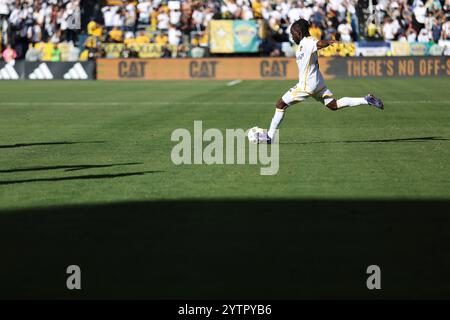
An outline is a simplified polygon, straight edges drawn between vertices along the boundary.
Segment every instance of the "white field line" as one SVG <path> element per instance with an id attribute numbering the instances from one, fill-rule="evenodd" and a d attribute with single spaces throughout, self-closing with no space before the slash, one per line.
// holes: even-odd
<path id="1" fill-rule="evenodd" d="M 264 105 L 273 104 L 276 102 L 270 101 L 249 101 L 242 100 L 234 102 L 226 101 L 184 101 L 186 102 L 178 101 L 173 102 L 165 101 L 141 101 L 135 102 L 131 101 L 115 102 L 96 102 L 92 101 L 72 102 L 4 102 L 0 102 L 0 106 L 23 106 L 25 107 L 40 106 L 93 106 L 97 105 L 102 106 L 116 106 L 127 105 L 128 108 L 131 105 L 140 105 L 138 106 L 147 105 L 247 105 Z M 391 101 L 382 101 L 386 104 L 406 104 L 410 103 L 415 104 L 450 104 L 450 100 L 401 100 Z M 312 100 L 310 101 L 306 101 L 299 103 L 299 105 L 306 104 L 318 104 L 319 102 Z"/>
<path id="2" fill-rule="evenodd" d="M 229 82 L 228 81 L 227 86 L 231 87 L 229 86 L 234 86 L 241 83 L 243 81 L 241 80 L 234 80 Z"/>

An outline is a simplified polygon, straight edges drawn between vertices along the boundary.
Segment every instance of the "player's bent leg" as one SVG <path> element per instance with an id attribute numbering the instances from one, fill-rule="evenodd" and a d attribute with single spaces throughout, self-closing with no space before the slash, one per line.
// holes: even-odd
<path id="1" fill-rule="evenodd" d="M 349 107 L 359 106 L 360 105 L 367 105 L 369 104 L 365 98 L 356 98 L 344 97 L 337 100 L 337 105 L 338 109 Z"/>
<path id="2" fill-rule="evenodd" d="M 276 131 L 279 127 L 285 115 L 285 111 L 289 106 L 294 104 L 305 100 L 309 95 L 309 94 L 301 91 L 297 84 L 286 92 L 277 102 L 275 106 L 276 107 L 274 116 L 273 117 L 268 131 L 266 136 L 261 136 L 260 142 L 264 142 L 271 143 Z"/>
<path id="3" fill-rule="evenodd" d="M 331 100 L 331 101 L 325 104 L 325 106 L 331 110 L 335 111 L 339 109 L 337 103 L 338 102 L 334 99 Z"/>
<path id="4" fill-rule="evenodd" d="M 318 91 L 313 94 L 314 99 L 322 103 L 328 108 L 331 110 L 335 111 L 339 109 L 337 103 L 338 102 L 334 99 L 333 94 L 325 85 L 321 90 Z"/>
<path id="5" fill-rule="evenodd" d="M 371 94 L 369 94 L 363 98 L 356 98 L 344 97 L 338 100 L 337 101 L 337 108 L 339 109 L 347 107 L 352 107 L 362 105 L 369 105 L 374 106 L 379 109 L 384 109 L 384 105 L 382 101 Z"/>
<path id="6" fill-rule="evenodd" d="M 383 109 L 383 102 L 379 99 L 370 94 L 365 97 L 358 98 L 346 97 L 341 98 L 337 100 L 334 99 L 331 91 L 327 87 L 323 87 L 322 89 L 314 93 L 313 97 L 318 101 L 322 101 L 325 106 L 331 110 L 335 111 L 344 108 L 348 107 L 352 107 L 362 105 L 372 105 L 380 109 Z"/>
<path id="7" fill-rule="evenodd" d="M 276 105 L 276 109 L 279 109 L 284 110 L 289 106 L 288 104 L 284 102 L 282 98 L 281 98 L 277 101 Z"/>
<path id="8" fill-rule="evenodd" d="M 266 137 L 261 137 L 261 140 L 265 138 L 267 143 L 271 143 L 272 140 L 275 134 L 276 129 L 278 128 L 282 121 L 284 117 L 285 111 L 289 104 L 284 101 L 281 97 L 277 102 L 275 107 L 276 107 L 274 116 L 273 117 Z"/>

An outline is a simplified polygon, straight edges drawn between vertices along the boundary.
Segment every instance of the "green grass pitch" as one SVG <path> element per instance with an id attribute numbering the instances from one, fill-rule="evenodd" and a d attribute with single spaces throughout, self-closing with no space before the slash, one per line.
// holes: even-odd
<path id="1" fill-rule="evenodd" d="M 203 120 L 203 128 L 249 128 L 256 125 L 267 128 L 274 111 L 274 102 L 294 83 L 290 81 L 245 81 L 230 88 L 225 81 L 77 82 L 2 82 L 0 106 L 0 209 L 146 200 L 234 198 L 321 199 L 448 199 L 450 195 L 450 125 L 450 79 L 356 79 L 327 81 L 327 85 L 337 96 L 361 96 L 370 91 L 385 101 L 385 111 L 366 106 L 331 112 L 312 99 L 290 108 L 281 129 L 280 170 L 276 176 L 259 176 L 259 165 L 173 165 L 170 159 L 170 152 L 175 143 L 170 141 L 171 132 L 177 128 L 193 129 L 193 120 Z"/>
<path id="2" fill-rule="evenodd" d="M 267 127 L 273 114 L 275 101 L 295 83 L 288 81 L 245 81 L 230 88 L 226 81 L 76 82 L 0 82 L 0 298 L 248 298 L 449 297 L 450 244 L 448 211 L 450 207 L 450 79 L 437 79 L 371 79 L 335 80 L 326 82 L 336 96 L 362 96 L 371 92 L 385 101 L 385 111 L 363 106 L 332 112 L 311 99 L 288 110 L 281 131 L 279 174 L 272 176 L 260 176 L 260 165 L 173 165 L 170 156 L 174 144 L 170 138 L 174 128 L 192 129 L 194 120 L 203 120 L 203 128 L 234 128 Z M 82 268 L 82 291 L 74 292 L 66 289 L 66 267 L 74 263 Z M 380 265 L 382 272 L 382 293 L 366 289 L 366 267 L 373 264 Z"/>

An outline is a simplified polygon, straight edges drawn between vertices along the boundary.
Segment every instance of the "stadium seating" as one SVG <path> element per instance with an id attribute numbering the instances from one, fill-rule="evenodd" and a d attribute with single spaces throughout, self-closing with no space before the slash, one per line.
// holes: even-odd
<path id="1" fill-rule="evenodd" d="M 212 20 L 256 20 L 260 41 L 258 53 L 264 56 L 283 56 L 293 54 L 288 47 L 288 27 L 295 19 L 304 18 L 311 22 L 311 34 L 317 38 L 341 40 L 344 44 L 338 49 L 330 49 L 323 55 L 354 55 L 356 51 L 354 42 L 362 40 L 434 43 L 444 42 L 443 46 L 429 51 L 443 54 L 450 38 L 450 0 L 413 1 L 395 0 L 366 1 L 344 0 L 309 0 L 299 1 L 277 0 L 207 0 L 203 1 L 119 0 L 107 0 L 99 7 L 97 1 L 86 1 L 81 4 L 79 0 L 0 0 L 1 52 L 10 44 L 18 59 L 25 58 L 30 43 L 41 52 L 42 60 L 51 60 L 51 47 L 58 43 L 62 54 L 61 60 L 73 59 L 73 54 L 79 51 L 79 60 L 85 60 L 100 57 L 179 57 L 194 56 L 203 56 L 208 53 L 210 45 L 210 25 Z M 81 17 L 81 12 L 90 12 L 89 16 Z"/>

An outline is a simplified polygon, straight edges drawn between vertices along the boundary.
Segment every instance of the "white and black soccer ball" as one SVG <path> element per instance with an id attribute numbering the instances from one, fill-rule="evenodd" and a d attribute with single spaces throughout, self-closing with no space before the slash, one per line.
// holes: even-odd
<path id="1" fill-rule="evenodd" d="M 254 128 L 249 129 L 248 134 L 247 134 L 249 142 L 254 144 L 258 144 L 259 140 L 259 134 L 263 133 L 265 131 L 261 128 L 257 127 L 252 127 Z"/>

